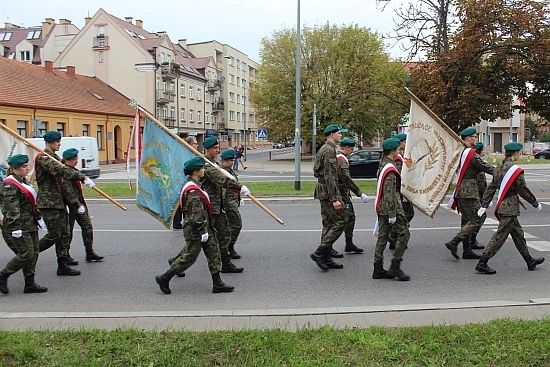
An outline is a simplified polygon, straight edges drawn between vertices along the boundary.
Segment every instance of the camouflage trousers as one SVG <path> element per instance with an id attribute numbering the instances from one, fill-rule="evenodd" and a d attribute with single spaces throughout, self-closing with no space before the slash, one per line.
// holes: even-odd
<path id="1" fill-rule="evenodd" d="M 513 241 L 517 249 L 522 256 L 530 255 L 529 253 L 524 235 L 524 232 L 516 216 L 502 216 L 501 214 L 499 225 L 496 232 L 493 235 L 489 243 L 483 253 L 483 257 L 491 258 L 499 251 L 506 241 L 508 235 L 511 235 Z"/>
<path id="2" fill-rule="evenodd" d="M 225 213 L 212 215 L 212 226 L 215 233 L 215 237 L 219 247 L 219 251 L 221 256 L 229 256 L 229 245 L 231 241 L 231 234 L 228 226 L 228 222 Z"/>
<path id="3" fill-rule="evenodd" d="M 323 228 L 322 230 L 320 247 L 327 248 L 332 248 L 333 243 L 338 239 L 345 230 L 348 223 L 348 210 L 345 209 L 335 210 L 332 203 L 327 200 L 320 200 L 322 222 Z"/>
<path id="4" fill-rule="evenodd" d="M 481 204 L 479 199 L 458 199 L 458 204 L 459 210 L 461 214 L 461 229 L 456 236 L 463 240 L 469 240 L 473 233 L 478 233 L 485 219 L 485 218 L 477 216 L 477 211 L 481 208 Z"/>
<path id="5" fill-rule="evenodd" d="M 25 277 L 35 274 L 35 269 L 39 253 L 38 238 L 38 231 L 28 232 L 24 232 L 20 238 L 15 238 L 5 231 L 2 231 L 2 235 L 8 246 L 16 255 L 9 261 L 5 267 L 5 270 L 9 273 L 14 273 L 21 269 Z"/>
<path id="6" fill-rule="evenodd" d="M 183 272 L 193 265 L 196 261 L 202 249 L 203 250 L 207 259 L 208 266 L 211 274 L 219 273 L 221 270 L 221 263 L 220 250 L 212 229 L 208 230 L 210 235 L 207 242 L 201 242 L 199 238 L 186 239 L 186 242 L 179 256 L 172 264 L 170 268 L 176 274 Z"/>
<path id="7" fill-rule="evenodd" d="M 345 233 L 345 237 L 350 238 L 352 238 L 356 220 L 356 216 L 355 214 L 353 205 L 351 201 L 343 203 L 346 207 L 347 214 L 348 218 L 347 225 L 346 225 L 344 233 Z"/>
<path id="8" fill-rule="evenodd" d="M 242 228 L 242 219 L 239 210 L 226 210 L 226 216 L 228 223 L 230 234 L 231 239 L 229 245 L 230 249 L 236 242 L 238 238 Z"/>
<path id="9" fill-rule="evenodd" d="M 375 247 L 375 251 L 374 262 L 383 262 L 383 255 L 388 239 L 390 231 L 397 233 L 397 242 L 393 257 L 394 260 L 401 260 L 407 246 L 410 237 L 409 224 L 404 215 L 399 214 L 396 218 L 396 222 L 393 224 L 389 224 L 389 216 L 385 215 L 378 215 L 379 231 L 377 241 Z"/>
<path id="10" fill-rule="evenodd" d="M 69 228 L 70 228 L 68 241 L 69 247 L 72 242 L 73 238 L 73 233 L 75 222 L 80 226 L 83 243 L 87 251 L 92 249 L 93 243 L 93 228 L 91 220 L 87 210 L 84 214 L 80 214 L 75 210 L 70 210 L 69 217 Z"/>
<path id="11" fill-rule="evenodd" d="M 70 243 L 69 241 L 70 235 L 70 231 L 67 211 L 64 209 L 44 209 L 46 208 L 40 210 L 41 213 L 47 228 L 47 233 L 39 242 L 39 247 L 40 253 L 55 245 L 56 254 L 59 259 L 68 255 Z"/>

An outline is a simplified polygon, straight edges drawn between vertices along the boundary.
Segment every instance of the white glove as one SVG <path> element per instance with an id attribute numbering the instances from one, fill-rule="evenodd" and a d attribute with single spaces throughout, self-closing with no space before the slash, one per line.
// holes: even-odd
<path id="1" fill-rule="evenodd" d="M 542 205 L 540 202 L 537 208 L 538 211 L 541 211 L 542 209 Z"/>
<path id="2" fill-rule="evenodd" d="M 244 199 L 241 199 L 239 205 L 241 207 L 243 207 L 245 202 L 244 203 Z"/>
<path id="3" fill-rule="evenodd" d="M 201 242 L 203 242 L 203 243 L 208 241 L 209 237 L 209 234 L 207 233 L 205 233 L 201 235 Z"/>
<path id="4" fill-rule="evenodd" d="M 245 186 L 244 185 L 241 187 L 241 191 L 240 191 L 242 195 L 246 196 L 250 194 L 250 190 Z"/>
<path id="5" fill-rule="evenodd" d="M 362 193 L 360 197 L 361 197 L 361 199 L 364 203 L 368 203 L 369 199 L 369 198 L 366 194 Z"/>
<path id="6" fill-rule="evenodd" d="M 487 209 L 482 207 L 477 211 L 477 213 L 478 217 L 482 217 L 486 212 Z"/>
<path id="7" fill-rule="evenodd" d="M 402 199 L 402 202 L 407 203 L 408 203 L 408 201 L 404 196 Z"/>
<path id="8" fill-rule="evenodd" d="M 17 231 L 12 231 L 12 237 L 16 238 L 20 238 L 22 235 L 22 230 L 15 230 Z"/>
<path id="9" fill-rule="evenodd" d="M 43 219 L 42 218 L 38 220 L 38 224 L 40 229 L 44 230 L 48 229 L 46 227 L 46 225 Z"/>
<path id="10" fill-rule="evenodd" d="M 87 187 L 91 188 L 95 186 L 95 183 L 88 177 L 86 177 L 85 181 L 84 179 L 84 183 Z"/>
<path id="11" fill-rule="evenodd" d="M 84 214 L 86 211 L 86 209 L 84 205 L 80 205 L 82 206 L 79 206 L 77 210 L 78 214 Z"/>
<path id="12" fill-rule="evenodd" d="M 389 217 L 388 223 L 392 224 L 396 223 L 396 217 L 391 217 L 390 219 Z"/>
<path id="13" fill-rule="evenodd" d="M 490 208 L 492 208 L 493 204 L 493 202 L 491 201 L 488 206 Z"/>

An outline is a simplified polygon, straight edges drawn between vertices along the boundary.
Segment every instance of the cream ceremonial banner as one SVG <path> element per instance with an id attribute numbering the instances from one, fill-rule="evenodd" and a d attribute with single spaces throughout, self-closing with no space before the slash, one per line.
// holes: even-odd
<path id="1" fill-rule="evenodd" d="M 460 162 L 460 155 L 464 147 L 463 143 L 457 139 L 456 135 L 441 121 L 433 117 L 433 113 L 425 106 L 421 107 L 412 96 L 407 137 L 402 174 L 401 192 L 407 200 L 416 206 L 420 211 L 429 216 L 433 217 L 449 188 Z"/>

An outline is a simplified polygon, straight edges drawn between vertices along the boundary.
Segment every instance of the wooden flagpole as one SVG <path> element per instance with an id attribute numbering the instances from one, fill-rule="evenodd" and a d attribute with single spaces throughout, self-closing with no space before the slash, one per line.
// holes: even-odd
<path id="1" fill-rule="evenodd" d="M 219 173 L 220 172 L 230 179 L 235 180 L 235 177 L 234 177 L 226 171 L 209 161 L 205 156 L 190 145 L 183 139 L 182 139 L 171 131 L 165 126 L 161 123 L 153 116 L 143 108 L 136 104 L 135 106 L 147 117 L 154 123 L 183 145 L 191 151 L 196 155 L 201 157 L 207 162 L 218 169 Z M 256 198 L 250 194 L 246 195 L 270 216 L 275 220 L 282 225 L 286 224 Z"/>
<path id="2" fill-rule="evenodd" d="M 7 132 L 15 138 L 21 141 L 26 145 L 40 152 L 44 152 L 42 149 L 30 142 L 23 138 L 18 134 L 6 126 L 0 123 L 0 127 Z M 125 211 L 127 210 L 125 207 L 110 196 L 95 186 L 91 188 L 114 204 L 121 209 Z M 63 163 L 57 160 L 46 154 L 50 158 L 60 165 L 64 165 Z"/>

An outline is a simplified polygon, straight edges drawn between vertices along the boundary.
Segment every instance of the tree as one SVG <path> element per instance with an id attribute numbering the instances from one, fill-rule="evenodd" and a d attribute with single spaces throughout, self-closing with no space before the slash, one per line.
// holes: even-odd
<path id="1" fill-rule="evenodd" d="M 335 123 L 345 126 L 358 135 L 360 139 L 369 140 L 397 125 L 400 117 L 408 108 L 408 102 L 403 89 L 407 76 L 401 63 L 392 63 L 384 50 L 384 46 L 380 36 L 367 29 L 353 25 L 340 27 L 327 24 L 321 26 L 305 27 L 301 33 L 301 136 L 307 139 L 312 136 L 312 119 L 314 103 L 317 107 L 318 142 L 323 140 L 322 130 L 328 125 Z M 264 127 L 269 129 L 271 139 L 284 141 L 293 139 L 295 122 L 295 74 L 296 34 L 294 29 L 282 29 L 273 33 L 271 37 L 262 39 L 258 76 L 250 93 L 250 100 L 256 107 L 256 112 Z"/>

